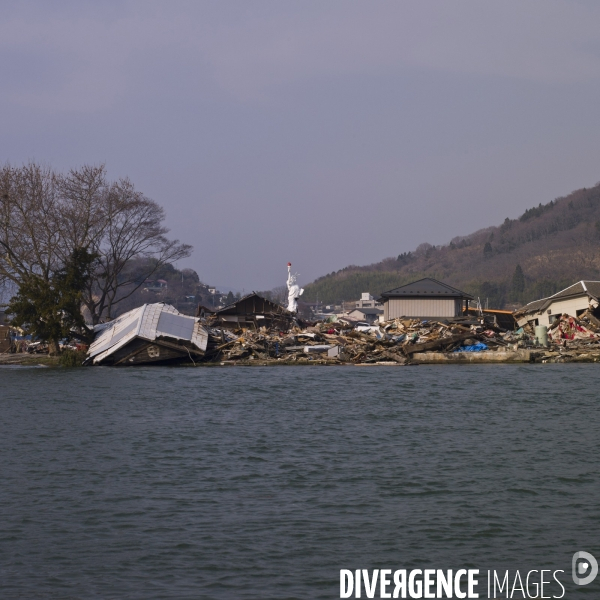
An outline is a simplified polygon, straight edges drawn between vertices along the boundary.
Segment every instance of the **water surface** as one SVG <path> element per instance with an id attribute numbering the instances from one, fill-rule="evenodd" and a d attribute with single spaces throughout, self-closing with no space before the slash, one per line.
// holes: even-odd
<path id="1" fill-rule="evenodd" d="M 0 369 L 0 598 L 265 599 L 339 597 L 339 568 L 559 568 L 569 572 L 572 553 L 582 549 L 600 556 L 599 411 L 600 369 L 595 365 L 481 365 L 361 368 L 355 367 Z M 567 597 L 600 597 L 599 581 L 586 588 L 567 587 Z"/>

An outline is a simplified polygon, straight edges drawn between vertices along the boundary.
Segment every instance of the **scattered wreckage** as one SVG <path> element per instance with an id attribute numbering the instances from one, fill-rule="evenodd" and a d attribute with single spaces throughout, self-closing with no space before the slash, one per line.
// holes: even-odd
<path id="1" fill-rule="evenodd" d="M 591 360 L 600 359 L 600 322 L 590 313 L 577 318 L 563 314 L 543 336 L 530 324 L 515 331 L 500 328 L 495 320 L 483 314 L 435 320 L 398 318 L 372 326 L 351 324 L 342 320 L 306 324 L 281 306 L 276 310 L 253 293 L 225 311 L 194 318 L 179 314 L 173 307 L 165 304 L 149 304 L 134 310 L 103 326 L 89 350 L 87 364 L 133 365 L 182 361 L 196 364 L 241 365 L 304 364 L 405 365 L 450 362 L 568 362 L 582 355 Z M 251 304 L 257 306 L 265 318 L 252 318 Z"/>
<path id="2" fill-rule="evenodd" d="M 485 314 L 467 315 L 445 319 L 396 318 L 376 325 L 350 322 L 344 319 L 311 323 L 303 322 L 293 313 L 252 293 L 224 310 L 193 317 L 181 314 L 173 307 L 165 303 L 148 304 L 133 310 L 108 323 L 96 326 L 96 336 L 87 353 L 86 365 L 137 365 L 181 362 L 198 365 L 297 365 L 301 364 L 400 365 L 439 363 L 513 362 L 600 362 L 600 321 L 590 309 L 576 318 L 566 314 L 558 316 L 549 327 L 528 323 L 516 330 L 500 328 L 497 320 Z M 36 342 L 29 342 L 28 352 L 37 352 Z"/>
<path id="3" fill-rule="evenodd" d="M 223 364 L 308 364 L 403 365 L 432 363 L 491 362 L 547 362 L 592 361 L 600 360 L 600 321 L 589 312 L 577 318 L 564 314 L 545 332 L 530 325 L 514 330 L 500 327 L 496 318 L 487 314 L 461 316 L 449 319 L 429 320 L 398 318 L 374 326 L 358 325 L 340 319 L 334 322 L 322 322 L 306 325 L 297 321 L 288 331 L 281 331 L 276 328 L 258 327 L 223 330 L 211 327 L 217 320 L 210 316 L 206 320 L 209 342 L 206 353 L 201 362 Z"/>
<path id="4" fill-rule="evenodd" d="M 448 353 L 473 352 L 498 348 L 507 349 L 517 341 L 511 337 L 512 332 L 506 332 L 485 319 L 476 319 L 468 316 L 444 320 L 395 319 L 376 326 L 356 325 L 342 321 L 316 323 L 303 328 L 297 325 L 285 332 L 262 328 L 253 330 L 247 329 L 228 331 L 221 344 L 210 343 L 203 360 L 207 362 L 226 364 L 346 364 L 367 365 L 371 364 L 406 365 L 421 362 L 418 357 L 428 352 Z M 209 317 L 207 321 L 210 338 L 219 335 L 218 330 L 211 330 Z"/>

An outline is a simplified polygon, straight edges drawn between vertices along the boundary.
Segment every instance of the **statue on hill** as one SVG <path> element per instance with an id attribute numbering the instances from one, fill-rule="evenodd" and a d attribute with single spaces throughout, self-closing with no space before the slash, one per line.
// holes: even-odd
<path id="1" fill-rule="evenodd" d="M 297 301 L 299 297 L 303 294 L 304 290 L 297 283 L 297 274 L 292 275 L 291 270 L 291 263 L 288 262 L 287 266 L 288 268 L 288 277 L 287 281 L 288 293 L 288 305 L 287 310 L 293 313 L 296 313 L 298 309 L 298 305 Z"/>

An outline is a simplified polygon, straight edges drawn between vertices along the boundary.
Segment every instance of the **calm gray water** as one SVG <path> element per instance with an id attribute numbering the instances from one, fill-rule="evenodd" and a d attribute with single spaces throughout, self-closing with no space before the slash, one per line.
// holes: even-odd
<path id="1" fill-rule="evenodd" d="M 340 568 L 463 568 L 563 569 L 567 597 L 600 597 L 600 580 L 576 591 L 570 577 L 571 556 L 579 549 L 600 556 L 600 423 L 599 408 L 600 370 L 597 365 L 483 365 L 394 368 L 320 367 L 243 368 L 0 369 L 0 598 L 245 599 L 338 598 Z"/>

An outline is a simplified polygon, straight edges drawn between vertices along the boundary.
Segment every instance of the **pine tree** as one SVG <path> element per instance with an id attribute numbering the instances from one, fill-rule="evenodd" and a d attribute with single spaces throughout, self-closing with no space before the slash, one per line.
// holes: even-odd
<path id="1" fill-rule="evenodd" d="M 47 279 L 33 273 L 26 276 L 19 287 L 18 293 L 11 299 L 6 312 L 11 317 L 11 324 L 21 328 L 27 333 L 48 343 L 50 354 L 59 354 L 59 341 L 64 338 L 71 338 L 76 334 L 81 338 L 91 342 L 93 331 L 87 327 L 81 311 L 83 292 L 92 275 L 96 256 L 85 249 L 78 248 L 74 250 L 62 269 L 55 272 L 51 278 Z"/>
<path id="2" fill-rule="evenodd" d="M 524 292 L 525 288 L 525 277 L 521 266 L 518 263 L 513 274 L 512 283 L 512 289 L 513 293 L 517 298 Z"/>

